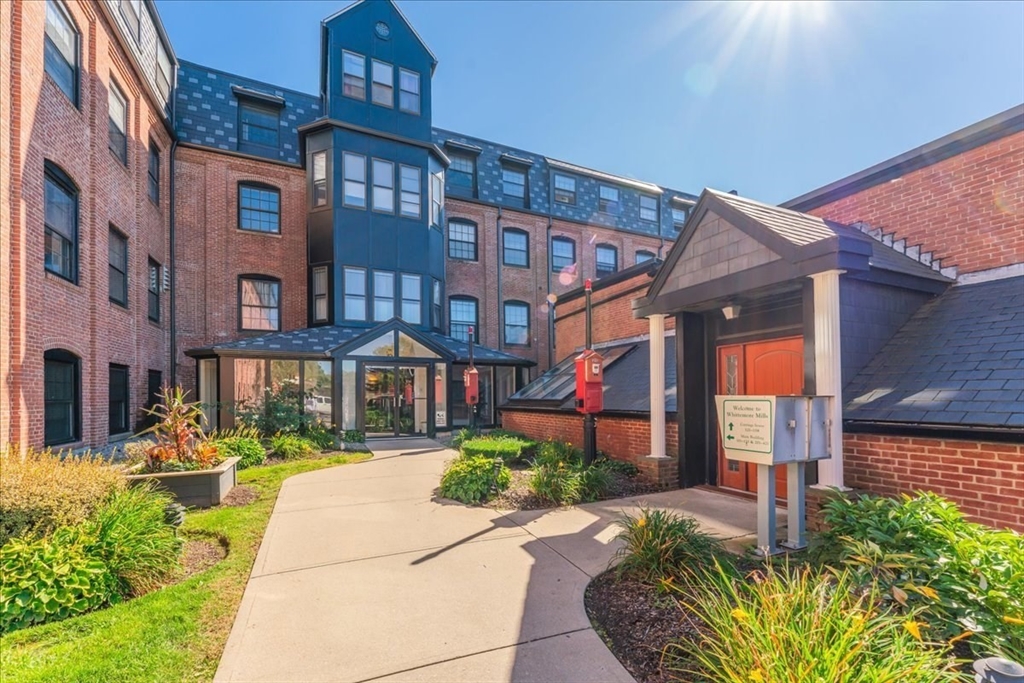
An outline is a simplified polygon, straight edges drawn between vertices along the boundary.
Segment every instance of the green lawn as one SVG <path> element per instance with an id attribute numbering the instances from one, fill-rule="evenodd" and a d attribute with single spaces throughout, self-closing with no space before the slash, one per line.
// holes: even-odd
<path id="1" fill-rule="evenodd" d="M 225 538 L 230 546 L 228 556 L 217 565 L 178 584 L 125 603 L 76 618 L 17 631 L 0 638 L 0 679 L 5 683 L 121 682 L 158 683 L 210 681 L 213 677 L 279 489 L 286 478 L 304 472 L 369 459 L 370 453 L 354 453 L 239 471 L 238 482 L 258 488 L 261 497 L 249 506 L 216 509 L 188 514 L 184 528 L 191 534 L 211 534 Z"/>

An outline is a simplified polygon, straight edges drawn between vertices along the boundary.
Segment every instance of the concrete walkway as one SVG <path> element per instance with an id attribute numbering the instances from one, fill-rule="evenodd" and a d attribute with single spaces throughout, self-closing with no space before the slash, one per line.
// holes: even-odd
<path id="1" fill-rule="evenodd" d="M 372 446 L 375 456 L 371 461 L 297 475 L 284 482 L 214 681 L 288 681 L 374 681 L 628 683 L 633 680 L 595 634 L 584 610 L 583 593 L 591 578 L 605 570 L 615 551 L 613 519 L 638 501 L 627 499 L 586 505 L 569 510 L 502 513 L 433 499 L 445 462 L 457 454 L 425 439 L 375 442 Z M 753 502 L 693 488 L 646 496 L 651 506 L 679 508 L 697 516 L 710 530 L 729 538 L 753 534 L 755 519 Z"/>

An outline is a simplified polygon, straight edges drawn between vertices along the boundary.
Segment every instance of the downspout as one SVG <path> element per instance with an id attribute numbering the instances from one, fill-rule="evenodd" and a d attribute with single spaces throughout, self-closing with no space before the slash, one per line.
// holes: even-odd
<path id="1" fill-rule="evenodd" d="M 502 207 L 498 206 L 496 225 L 496 234 L 497 240 L 496 244 L 497 262 L 496 266 L 497 276 L 497 321 L 498 325 L 497 350 L 503 350 L 503 304 L 502 281 L 503 259 L 503 242 L 501 233 Z"/>
<path id="2" fill-rule="evenodd" d="M 175 205 L 175 155 L 179 140 L 176 130 L 177 68 L 175 68 L 175 83 L 171 91 L 171 133 L 172 139 L 169 168 L 170 177 L 169 182 L 169 241 L 170 295 L 169 299 L 170 331 L 170 386 L 177 387 L 177 352 L 176 329 L 176 293 L 175 222 L 176 218 Z"/>
<path id="3" fill-rule="evenodd" d="M 547 252 L 545 261 L 543 265 L 546 275 L 546 286 L 547 296 L 551 297 L 552 293 L 551 266 L 551 242 L 552 220 L 550 214 L 547 219 L 546 236 Z M 548 368 L 553 367 L 555 363 L 554 356 L 554 326 L 555 304 L 548 298 L 548 319 L 547 323 L 548 331 Z"/>

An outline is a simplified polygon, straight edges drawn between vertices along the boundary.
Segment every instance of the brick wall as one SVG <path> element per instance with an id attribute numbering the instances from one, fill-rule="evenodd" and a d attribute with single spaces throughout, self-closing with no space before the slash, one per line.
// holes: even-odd
<path id="1" fill-rule="evenodd" d="M 845 481 L 848 486 L 883 495 L 895 495 L 924 489 L 933 491 L 956 502 L 967 515 L 976 521 L 996 527 L 1007 527 L 1024 532 L 1024 446 L 1016 444 L 1002 444 L 979 441 L 927 439 L 866 434 L 844 434 L 844 459 Z"/>
<path id="2" fill-rule="evenodd" d="M 592 294 L 592 337 L 594 344 L 649 334 L 649 321 L 645 318 L 635 319 L 632 309 L 632 301 L 646 294 L 653 276 L 647 271 L 608 287 L 596 287 Z M 562 303 L 557 307 L 555 324 L 556 362 L 565 358 L 585 344 L 585 296 L 577 296 Z M 674 316 L 665 318 L 665 330 L 674 329 Z"/>
<path id="3" fill-rule="evenodd" d="M 895 233 L 895 239 L 906 239 L 907 246 L 922 245 L 922 252 L 932 251 L 944 267 L 955 265 L 964 273 L 1024 262 L 1024 145 L 1024 132 L 1018 132 L 918 170 L 815 209 L 809 213 L 844 223 L 864 222 L 887 233 Z"/>
<path id="4" fill-rule="evenodd" d="M 641 476 L 646 480 L 668 487 L 678 487 L 678 458 L 670 457 L 655 460 L 646 457 L 650 451 L 650 424 L 647 418 L 597 416 L 598 449 L 611 458 L 632 463 L 640 469 Z M 579 445 L 583 443 L 583 415 L 562 412 L 511 410 L 500 410 L 503 428 L 521 433 L 538 440 L 556 439 Z M 676 421 L 670 416 L 666 425 L 666 453 L 678 453 L 678 434 Z"/>
<path id="5" fill-rule="evenodd" d="M 477 224 L 477 261 L 446 259 L 447 296 L 472 296 L 478 300 L 481 344 L 533 360 L 539 364 L 534 375 L 548 368 L 549 344 L 548 323 L 551 307 L 550 293 L 556 302 L 558 296 L 581 286 L 586 278 L 594 278 L 596 271 L 596 244 L 611 244 L 617 248 L 620 270 L 635 264 L 636 252 L 643 249 L 658 254 L 661 239 L 597 226 L 589 226 L 558 219 L 552 220 L 551 237 L 565 236 L 575 240 L 578 265 L 575 274 L 551 273 L 547 245 L 548 217 L 505 208 L 501 208 L 500 229 L 517 228 L 528 233 L 530 255 L 529 268 L 500 265 L 500 238 L 497 207 L 448 198 L 445 206 L 447 219 L 466 219 Z M 525 301 L 530 307 L 530 346 L 505 345 L 501 336 L 499 309 L 503 301 Z M 501 292 L 497 291 L 499 268 L 501 273 Z M 672 243 L 665 241 L 663 248 L 665 254 Z M 563 356 L 555 353 L 555 363 Z"/>
<path id="6" fill-rule="evenodd" d="M 153 100 L 120 43 L 116 29 L 95 4 L 74 2 L 65 4 L 80 33 L 79 103 L 76 107 L 43 70 L 46 3 L 17 1 L 0 3 L 0 41 L 5 55 L 0 60 L 0 170 L 5 181 L 0 201 L 0 361 L 0 442 L 44 443 L 43 353 L 54 348 L 70 351 L 81 359 L 81 440 L 70 446 L 97 446 L 108 439 L 108 369 L 112 362 L 130 367 L 130 413 L 134 424 L 146 399 L 148 370 L 160 370 L 167 378 L 168 311 L 166 295 L 161 297 L 161 322 L 150 322 L 147 313 L 148 258 L 168 264 L 169 135 L 161 122 L 160 104 Z M 44 164 L 47 160 L 64 170 L 78 188 L 78 280 L 76 284 L 44 271 Z M 128 237 L 128 308 L 108 301 L 108 239 L 111 224 Z M 108 150 L 108 98 L 111 79 L 118 83 L 128 102 L 128 164 L 123 164 Z M 151 202 L 147 193 L 148 148 L 151 140 L 162 150 L 160 204 Z"/>
<path id="7" fill-rule="evenodd" d="M 183 354 L 190 349 L 266 333 L 239 331 L 238 277 L 244 274 L 256 274 L 278 278 L 281 282 L 281 331 L 307 327 L 306 213 L 307 201 L 303 170 L 289 166 L 187 147 L 179 147 L 176 160 L 176 191 L 178 378 L 183 387 L 195 390 L 195 361 Z M 250 180 L 280 189 L 280 234 L 260 233 L 238 229 L 238 183 Z"/>

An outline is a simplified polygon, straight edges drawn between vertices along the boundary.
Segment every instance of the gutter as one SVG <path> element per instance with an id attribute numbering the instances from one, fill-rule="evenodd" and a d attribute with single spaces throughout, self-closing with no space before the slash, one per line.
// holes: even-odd
<path id="1" fill-rule="evenodd" d="M 170 175 L 169 186 L 169 249 L 170 295 L 169 299 L 170 333 L 170 386 L 177 386 L 176 293 L 176 242 L 175 225 L 176 221 L 175 178 L 175 156 L 179 141 L 175 126 L 176 119 L 177 81 L 178 71 L 175 67 L 174 76 L 174 83 L 171 89 L 171 140 L 169 171 Z"/>
<path id="2" fill-rule="evenodd" d="M 552 293 L 551 268 L 551 243 L 552 219 L 549 213 L 547 218 L 546 235 L 547 250 L 545 261 L 543 265 L 546 275 L 546 296 L 550 297 Z M 548 332 L 548 368 L 554 367 L 555 363 L 554 357 L 555 351 L 554 345 L 555 337 L 554 321 L 555 317 L 555 305 L 548 300 L 548 318 L 547 322 Z"/>
<path id="3" fill-rule="evenodd" d="M 858 433 L 954 440 L 983 441 L 1024 444 L 1024 430 L 1010 428 L 940 424 L 904 423 L 848 419 L 844 419 L 843 424 L 844 433 Z"/>
<path id="4" fill-rule="evenodd" d="M 502 282 L 503 260 L 503 241 L 501 231 L 502 211 L 502 207 L 498 205 L 496 224 L 496 246 L 497 262 L 496 266 L 497 276 L 497 317 L 498 327 L 497 350 L 503 351 L 503 303 Z"/>

